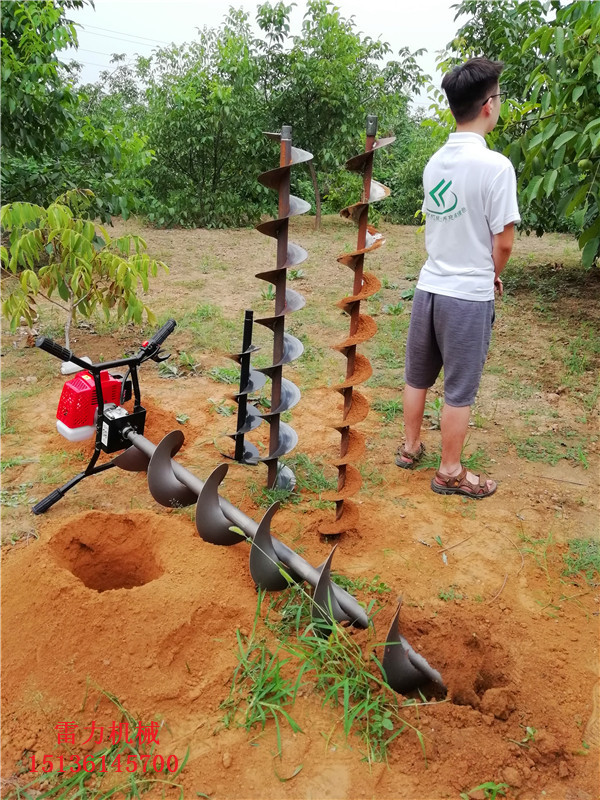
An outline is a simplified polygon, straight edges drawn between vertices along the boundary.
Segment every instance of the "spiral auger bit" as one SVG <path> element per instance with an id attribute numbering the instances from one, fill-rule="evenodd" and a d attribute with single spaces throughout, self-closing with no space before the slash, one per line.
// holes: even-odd
<path id="1" fill-rule="evenodd" d="M 282 376 L 283 367 L 298 358 L 304 352 L 301 341 L 285 331 L 285 319 L 287 314 L 300 310 L 305 304 L 304 296 L 286 287 L 287 270 L 305 261 L 308 255 L 304 249 L 288 240 L 289 217 L 306 213 L 310 208 L 310 203 L 290 194 L 290 175 L 292 166 L 312 160 L 312 154 L 292 146 L 292 126 L 283 125 L 280 133 L 265 133 L 270 138 L 280 142 L 280 161 L 278 167 L 261 174 L 258 179 L 263 185 L 278 192 L 278 218 L 256 226 L 258 231 L 275 239 L 277 243 L 276 265 L 274 269 L 258 273 L 256 277 L 275 285 L 275 306 L 273 315 L 255 321 L 273 331 L 273 364 L 259 371 L 271 379 L 271 408 L 261 416 L 269 422 L 270 429 L 268 454 L 259 460 L 267 464 L 267 488 L 293 489 L 295 485 L 295 476 L 290 468 L 279 463 L 279 459 L 294 449 L 299 438 L 291 426 L 280 421 L 281 414 L 295 406 L 301 397 L 297 386 Z"/>
<path id="2" fill-rule="evenodd" d="M 146 412 L 141 403 L 138 367 L 148 359 L 159 361 L 164 359 L 160 345 L 175 328 L 175 320 L 170 320 L 132 356 L 113 361 L 90 364 L 46 337 L 39 337 L 35 345 L 63 361 L 73 361 L 83 371 L 65 383 L 57 414 L 57 429 L 73 442 L 95 435 L 95 448 L 87 468 L 37 503 L 32 510 L 34 514 L 43 514 L 81 480 L 113 467 L 135 472 L 146 471 L 149 489 L 154 499 L 165 507 L 182 507 L 196 504 L 196 528 L 202 539 L 214 545 L 228 546 L 236 544 L 247 538 L 251 540 L 249 566 L 252 577 L 259 587 L 271 591 L 279 591 L 293 582 L 305 581 L 315 587 L 315 595 L 326 594 L 335 610 L 331 619 L 348 620 L 358 627 L 367 628 L 369 621 L 364 609 L 348 592 L 333 582 L 328 571 L 314 567 L 297 553 L 274 537 L 269 529 L 279 504 L 271 505 L 258 524 L 219 494 L 219 488 L 229 468 L 226 463 L 218 465 L 204 483 L 174 459 L 185 442 L 181 430 L 171 431 L 156 445 L 143 436 Z M 124 366 L 132 380 L 109 371 Z M 96 464 L 101 453 L 112 454 L 112 460 Z M 118 403 L 125 402 L 133 396 L 134 400 L 132 412 Z M 95 421 L 95 425 L 83 425 L 81 419 Z M 315 610 L 315 619 L 322 619 Z"/>
<path id="3" fill-rule="evenodd" d="M 256 465 L 259 461 L 259 452 L 255 445 L 245 439 L 246 434 L 256 429 L 263 422 L 263 417 L 259 409 L 249 401 L 249 394 L 261 390 L 267 380 L 267 375 L 251 367 L 251 356 L 261 348 L 252 343 L 253 319 L 253 310 L 245 310 L 242 351 L 229 356 L 240 365 L 239 391 L 232 398 L 238 405 L 238 410 L 236 431 L 232 434 L 226 434 L 219 439 L 226 437 L 233 439 L 234 445 L 234 451 L 219 447 L 221 454 L 240 463 L 251 465 Z"/>
<path id="4" fill-rule="evenodd" d="M 363 188 L 361 201 L 342 210 L 340 215 L 354 221 L 358 227 L 357 246 L 355 251 L 339 256 L 337 261 L 354 271 L 353 293 L 342 299 L 337 305 L 350 316 L 350 328 L 348 337 L 333 348 L 345 356 L 347 360 L 345 381 L 333 388 L 343 396 L 342 420 L 334 426 L 341 436 L 339 459 L 333 463 L 338 467 L 338 490 L 328 493 L 322 498 L 336 502 L 336 513 L 335 520 L 321 524 L 320 533 L 327 536 L 340 534 L 357 526 L 358 519 L 358 506 L 347 499 L 358 492 L 362 484 L 362 479 L 358 470 L 353 464 L 363 455 L 365 447 L 364 436 L 351 428 L 366 418 L 370 406 L 366 397 L 354 388 L 368 379 L 372 373 L 371 364 L 365 356 L 357 352 L 357 347 L 375 335 L 377 327 L 372 317 L 360 313 L 360 303 L 377 292 L 382 286 L 375 275 L 364 271 L 364 256 L 384 244 L 384 238 L 368 223 L 369 205 L 390 195 L 389 189 L 372 179 L 373 159 L 376 151 L 393 143 L 396 137 L 389 137 L 376 141 L 377 117 L 370 115 L 367 119 L 365 151 L 346 162 L 346 169 L 363 174 Z"/>

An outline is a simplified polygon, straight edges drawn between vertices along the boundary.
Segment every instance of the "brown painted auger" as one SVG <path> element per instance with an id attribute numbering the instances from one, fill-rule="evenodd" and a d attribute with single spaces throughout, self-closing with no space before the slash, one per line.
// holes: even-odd
<path id="1" fill-rule="evenodd" d="M 364 272 L 364 257 L 385 243 L 383 237 L 368 223 L 369 205 L 388 196 L 391 190 L 372 179 L 374 152 L 395 142 L 395 136 L 376 141 L 377 117 L 369 115 L 367 119 L 365 152 L 353 157 L 346 162 L 346 169 L 363 174 L 363 188 L 361 201 L 342 210 L 341 215 L 354 221 L 358 226 L 357 248 L 353 252 L 342 255 L 336 260 L 354 271 L 353 293 L 336 304 L 350 315 L 349 336 L 333 348 L 345 356 L 347 360 L 345 381 L 333 388 L 343 396 L 342 421 L 333 427 L 341 434 L 340 455 L 334 463 L 338 470 L 338 482 L 337 491 L 323 493 L 322 498 L 337 503 L 335 520 L 323 523 L 318 530 L 322 535 L 336 535 L 356 527 L 358 520 L 358 506 L 348 499 L 358 492 L 362 484 L 361 472 L 352 464 L 357 462 L 365 450 L 364 436 L 351 428 L 366 418 L 369 408 L 368 399 L 353 388 L 368 379 L 372 373 L 371 364 L 365 356 L 357 352 L 357 346 L 376 335 L 377 326 L 372 317 L 360 313 L 360 303 L 377 292 L 382 286 L 375 275 Z"/>

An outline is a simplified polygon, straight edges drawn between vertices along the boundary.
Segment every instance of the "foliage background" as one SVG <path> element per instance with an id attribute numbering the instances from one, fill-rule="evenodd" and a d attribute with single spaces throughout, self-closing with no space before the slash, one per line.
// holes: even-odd
<path id="1" fill-rule="evenodd" d="M 300 34 L 290 35 L 290 5 L 283 2 L 260 4 L 255 14 L 261 37 L 253 37 L 248 13 L 232 8 L 219 28 L 202 30 L 194 40 L 184 45 L 158 49 L 129 67 L 119 55 L 96 84 L 77 85 L 78 65 L 60 61 L 61 48 L 77 42 L 77 30 L 68 13 L 88 0 L 41 0 L 35 3 L 15 2 L 2 5 L 2 178 L 5 202 L 24 201 L 45 205 L 67 189 L 91 189 L 95 198 L 88 214 L 108 221 L 111 215 L 143 214 L 154 225 L 224 227 L 255 224 L 262 214 L 274 213 L 273 194 L 257 183 L 256 176 L 276 163 L 277 153 L 263 132 L 292 123 L 294 143 L 314 153 L 314 171 L 297 174 L 293 191 L 329 213 L 356 199 L 358 181 L 343 170 L 345 160 L 363 148 L 366 114 L 378 114 L 380 136 L 393 132 L 397 142 L 378 159 L 378 177 L 393 190 L 384 212 L 390 222 L 413 223 L 421 202 L 421 176 L 424 165 L 452 128 L 452 120 L 440 93 L 426 116 L 411 112 L 410 97 L 429 82 L 406 47 L 394 54 L 384 40 L 370 40 L 331 1 L 310 0 Z M 527 0 L 465 0 L 455 5 L 458 32 L 439 59 L 443 69 L 480 54 L 506 62 L 501 84 L 509 96 L 490 144 L 509 155 L 517 171 L 524 228 L 529 232 L 567 231 L 577 235 L 586 267 L 596 263 L 600 249 L 599 181 L 600 157 L 600 3 Z"/>

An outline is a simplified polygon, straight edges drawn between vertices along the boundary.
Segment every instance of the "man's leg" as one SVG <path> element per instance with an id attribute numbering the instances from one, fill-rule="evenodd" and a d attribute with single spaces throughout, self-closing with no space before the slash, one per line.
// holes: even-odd
<path id="1" fill-rule="evenodd" d="M 401 451 L 422 456 L 421 441 L 421 428 L 424 412 L 427 388 L 415 388 L 432 386 L 440 371 L 442 363 L 441 355 L 435 338 L 432 320 L 434 296 L 429 293 L 416 289 L 414 297 L 406 348 L 405 382 L 403 406 L 405 440 L 403 445 L 396 453 L 396 464 L 401 467 L 412 466 L 415 460 L 402 455 Z"/>
<path id="2" fill-rule="evenodd" d="M 468 301 L 447 297 L 437 298 L 435 324 L 444 363 L 444 381 L 445 403 L 441 417 L 442 455 L 439 473 L 449 476 L 457 476 L 462 470 L 461 455 L 467 433 L 471 408 L 477 393 L 489 345 L 494 312 L 493 301 L 480 302 Z M 472 483 L 479 483 L 479 476 L 467 471 L 467 479 Z M 494 481 L 486 480 L 485 486 L 491 492 L 496 486 Z M 466 356 L 464 344 L 469 344 L 469 352 Z M 434 480 L 441 484 L 437 476 Z"/>
<path id="3" fill-rule="evenodd" d="M 456 476 L 462 471 L 461 455 L 469 424 L 471 406 L 456 407 L 445 404 L 442 411 L 441 424 L 442 446 L 442 454 L 439 472 L 449 476 Z M 478 483 L 479 476 L 467 470 L 467 479 L 473 483 Z M 492 491 L 496 484 L 491 480 L 486 480 L 486 489 Z M 442 481 L 436 481 L 442 485 Z"/>
<path id="4" fill-rule="evenodd" d="M 407 453 L 418 453 L 421 442 L 421 429 L 424 412 L 427 390 L 415 388 L 405 383 L 403 405 L 404 429 L 405 439 L 404 448 Z M 410 460 L 402 457 L 402 460 L 410 464 Z"/>
<path id="5" fill-rule="evenodd" d="M 442 452 L 440 470 L 444 474 L 453 476 L 459 473 L 462 468 L 461 463 L 461 455 L 468 428 L 471 406 L 457 407 L 445 404 L 443 408 L 441 418 Z"/>

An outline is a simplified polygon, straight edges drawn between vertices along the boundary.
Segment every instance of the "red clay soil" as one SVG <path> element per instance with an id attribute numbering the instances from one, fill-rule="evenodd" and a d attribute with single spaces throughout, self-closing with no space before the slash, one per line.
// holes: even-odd
<path id="1" fill-rule="evenodd" d="M 503 784 L 510 800 L 596 800 L 600 797 L 598 750 L 600 746 L 598 652 L 600 590 L 596 578 L 563 576 L 568 541 L 598 537 L 598 409 L 572 425 L 585 433 L 587 467 L 564 458 L 555 464 L 519 458 L 504 429 L 520 415 L 514 398 L 495 395 L 499 375 L 486 371 L 479 407 L 486 419 L 471 431 L 469 448 L 486 447 L 499 488 L 493 497 L 479 501 L 435 495 L 430 488 L 432 470 L 402 471 L 393 464 L 400 433 L 372 409 L 359 427 L 367 446 L 359 465 L 364 483 L 353 499 L 360 513 L 354 528 L 337 539 L 334 572 L 373 587 L 355 592 L 365 605 L 375 599 L 383 604 L 370 630 L 351 633 L 365 651 L 384 640 L 402 595 L 401 633 L 443 678 L 449 690 L 446 701 L 404 707 L 403 716 L 423 737 L 426 759 L 416 732 L 409 727 L 389 746 L 387 762 L 367 764 L 362 740 L 353 733 L 346 739 L 342 709 L 326 706 L 310 675 L 290 711 L 302 731 L 281 724 L 282 756 L 277 758 L 277 732 L 271 719 L 264 729 L 224 728 L 222 702 L 228 697 L 237 660 L 237 635 L 245 643 L 253 630 L 258 596 L 249 572 L 247 542 L 224 548 L 205 543 L 195 531 L 194 509 L 170 510 L 157 505 L 149 494 L 145 475 L 112 469 L 83 481 L 40 518 L 32 515 L 29 506 L 84 468 L 90 443 L 70 444 L 57 435 L 54 415 L 63 380 L 49 356 L 25 345 L 25 335 L 3 337 L 3 391 L 11 391 L 2 446 L 3 472 L 2 655 L 2 797 L 15 797 L 32 757 L 89 753 L 91 723 L 107 732 L 122 714 L 107 693 L 145 725 L 160 723 L 158 754 L 190 758 L 179 778 L 185 800 L 208 796 L 214 800 L 370 800 L 457 800 L 466 791 L 473 800 L 486 800 L 481 783 Z M 187 439 L 175 459 L 204 481 L 221 459 L 213 440 L 233 429 L 233 419 L 214 412 L 232 389 L 207 377 L 212 356 L 202 356 L 202 374 L 178 380 L 163 380 L 152 363 L 143 367 L 143 403 L 148 411 L 146 435 L 154 443 L 179 426 Z M 204 252 L 226 260 L 233 251 L 246 263 L 250 231 L 147 231 L 153 254 L 168 251 L 172 283 L 161 285 L 165 303 L 175 291 L 196 296 Z M 338 376 L 328 374 L 303 390 L 291 422 L 299 435 L 299 452 L 328 466 L 333 479 L 341 438 L 328 424 L 341 418 L 338 394 L 325 384 Z M 273 520 L 272 532 L 316 567 L 328 557 L 333 543 L 318 534 L 334 517 L 334 508 L 305 490 L 300 503 L 283 506 Z M 267 470 L 232 464 L 220 493 L 258 522 L 265 510 L 254 502 Z M 522 308 L 526 336 L 507 337 L 508 316 L 499 318 L 497 337 L 505 348 L 506 376 L 534 345 L 552 335 L 549 324 L 535 329 Z M 76 350 L 95 359 L 116 357 L 131 344 L 131 330 L 104 337 L 78 328 Z M 569 421 L 581 416 L 581 407 L 549 376 L 534 402 Z M 213 268 L 210 300 L 239 311 L 247 299 L 231 291 L 231 273 Z M 342 294 L 347 271 L 334 283 L 339 241 L 328 254 L 316 251 L 318 263 L 331 263 L 331 306 Z M 359 387 L 369 403 L 399 394 L 374 384 Z M 56 726 L 77 724 L 73 745 L 58 744 Z M 372 368 L 362 355 L 347 386 L 362 383 Z M 405 250 L 401 231 L 388 237 L 388 262 Z M 274 636 L 263 625 L 268 595 L 255 630 L 275 647 Z M 190 334 L 181 328 L 173 335 L 174 347 L 189 349 Z M 439 430 L 424 433 L 429 453 L 440 448 Z M 257 292 L 254 277 L 239 277 L 239 292 Z M 578 315 L 583 298 L 561 300 L 562 308 Z M 155 788 L 145 796 L 175 798 L 179 791 Z M 101 791 L 122 782 L 123 776 L 108 772 Z M 341 322 L 334 316 L 329 338 L 340 341 Z M 261 241 L 255 246 L 268 266 L 273 254 Z M 538 426 L 558 424 L 548 415 Z"/>
<path id="2" fill-rule="evenodd" d="M 406 719 L 424 734 L 426 762 L 416 735 L 407 730 L 390 745 L 388 764 L 365 764 L 357 737 L 345 740 L 340 712 L 322 707 L 322 697 L 308 686 L 292 709 L 302 733 L 282 727 L 282 760 L 277 758 L 273 723 L 255 740 L 239 728 L 223 729 L 220 703 L 227 697 L 235 661 L 236 630 L 247 636 L 252 627 L 257 595 L 248 571 L 248 545 L 220 548 L 200 540 L 189 514 L 157 507 L 148 495 L 144 474 L 121 473 L 88 479 L 39 520 L 39 537 L 6 550 L 3 565 L 3 773 L 6 795 L 14 784 L 16 762 L 67 751 L 57 745 L 56 725 L 75 720 L 81 734 L 71 752 L 85 753 L 91 722 L 108 729 L 120 716 L 97 687 L 109 692 L 142 721 L 162 719 L 159 753 L 182 758 L 188 745 L 192 755 L 180 778 L 186 799 L 202 793 L 213 798 L 401 798 L 423 800 L 451 797 L 487 781 L 510 784 L 509 797 L 592 800 L 598 796 L 597 597 L 583 586 L 553 588 L 548 609 L 538 603 L 550 591 L 546 570 L 521 554 L 515 543 L 518 533 L 544 516 L 552 498 L 536 490 L 523 495 L 522 484 L 507 479 L 498 494 L 471 510 L 457 498 L 438 499 L 429 489 L 430 474 L 397 470 L 385 454 L 386 500 L 362 490 L 358 528 L 339 539 L 337 571 L 355 579 L 377 574 L 393 588 L 385 608 L 376 618 L 376 632 L 355 632 L 356 641 L 366 645 L 383 639 L 393 616 L 397 594 L 405 596 L 400 628 L 408 640 L 442 675 L 449 688 L 449 701 L 406 710 Z M 277 513 L 273 532 L 291 545 L 302 543 L 305 557 L 316 566 L 325 559 L 332 545 L 316 534 L 331 512 L 288 507 Z M 212 443 L 198 426 L 186 427 L 187 441 L 177 458 L 204 479 L 217 458 Z M 174 426 L 166 382 L 154 381 L 160 397 L 148 401 L 148 437 L 155 441 Z M 257 519 L 261 515 L 242 488 L 247 470 L 233 466 L 221 492 Z M 51 412 L 41 414 L 36 437 L 40 454 L 55 447 Z M 319 390 L 307 393 L 298 427 L 310 426 L 325 395 Z M 452 584 L 462 588 L 450 602 L 437 598 L 438 588 Z M 208 396 L 204 380 L 184 384 L 197 397 Z M 527 726 L 536 729 L 534 741 L 523 742 Z M 65 444 L 66 456 L 78 453 L 82 446 Z M 196 422 L 203 423 L 205 404 L 199 401 Z M 566 520 L 556 527 L 564 535 L 572 524 Z M 443 538 L 444 552 L 433 542 L 436 534 Z M 318 436 L 308 451 L 321 452 Z M 370 416 L 365 424 L 374 431 L 378 422 Z"/>

